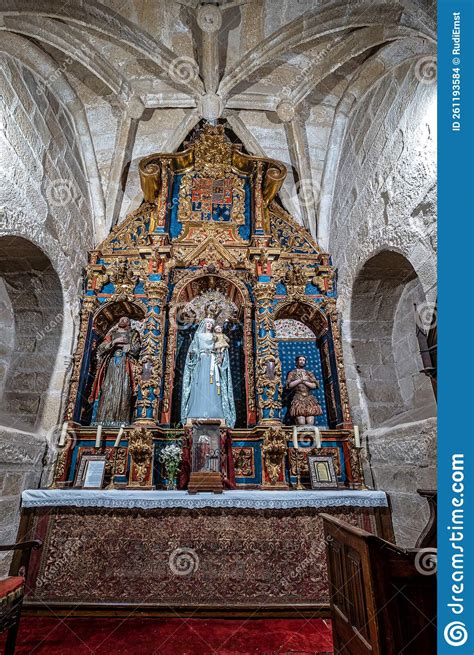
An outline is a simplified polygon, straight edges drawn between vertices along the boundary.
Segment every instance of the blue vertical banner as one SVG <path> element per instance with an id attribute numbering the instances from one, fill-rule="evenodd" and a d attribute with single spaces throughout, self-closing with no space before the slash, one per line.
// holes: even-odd
<path id="1" fill-rule="evenodd" d="M 473 655 L 474 651 L 474 430 L 472 414 L 474 403 L 474 292 L 474 206 L 473 202 L 474 176 L 472 161 L 474 149 L 474 105 L 473 100 L 474 78 L 474 0 L 438 0 L 438 166 L 439 188 L 438 208 L 439 242 L 439 307 L 438 326 L 439 348 L 439 393 L 438 574 L 438 655 Z M 453 416 L 460 416 L 462 420 L 453 420 Z"/>

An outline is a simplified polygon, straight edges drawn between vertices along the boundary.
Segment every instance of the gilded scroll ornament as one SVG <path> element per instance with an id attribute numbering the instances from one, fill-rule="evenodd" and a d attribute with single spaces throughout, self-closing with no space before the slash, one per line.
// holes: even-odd
<path id="1" fill-rule="evenodd" d="M 257 308 L 256 316 L 257 326 L 257 373 L 256 388 L 258 400 L 259 421 L 266 421 L 278 420 L 281 408 L 281 364 L 278 349 L 278 344 L 275 336 L 274 314 L 272 305 L 275 292 L 275 283 L 260 283 L 255 285 L 254 290 Z"/>
<path id="2" fill-rule="evenodd" d="M 270 426 L 265 432 L 263 438 L 262 454 L 264 459 L 265 466 L 271 486 L 275 486 L 281 480 L 284 458 L 287 451 L 287 442 L 283 428 L 276 426 Z"/>
<path id="3" fill-rule="evenodd" d="M 108 275 L 115 288 L 115 295 L 123 294 L 128 296 L 132 293 L 140 277 L 136 268 L 132 266 L 128 259 L 123 257 L 113 261 L 108 270 Z"/>
<path id="4" fill-rule="evenodd" d="M 129 487 L 134 487 L 149 488 L 151 484 L 153 469 L 153 435 L 147 428 L 142 427 L 134 429 L 129 432 L 129 440 L 128 449 L 131 459 Z"/>

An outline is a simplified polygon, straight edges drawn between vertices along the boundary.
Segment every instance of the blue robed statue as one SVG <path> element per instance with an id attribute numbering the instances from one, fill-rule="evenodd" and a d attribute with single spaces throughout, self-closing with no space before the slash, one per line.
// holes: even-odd
<path id="1" fill-rule="evenodd" d="M 234 427 L 236 418 L 235 406 L 228 349 L 228 339 L 223 335 L 220 326 L 215 326 L 215 321 L 211 318 L 205 318 L 199 324 L 188 350 L 185 363 L 181 407 L 181 419 L 183 424 L 189 419 L 208 419 L 215 418 L 224 419 L 227 426 Z"/>

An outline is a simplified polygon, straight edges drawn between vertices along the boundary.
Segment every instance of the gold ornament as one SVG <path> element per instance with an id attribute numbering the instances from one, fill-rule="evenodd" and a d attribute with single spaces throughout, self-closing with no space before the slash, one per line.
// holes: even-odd
<path id="1" fill-rule="evenodd" d="M 282 466 L 285 455 L 287 451 L 287 443 L 284 431 L 281 426 L 270 426 L 265 432 L 263 438 L 262 454 L 264 459 L 265 466 L 270 482 L 270 486 L 276 486 L 282 470 Z"/>

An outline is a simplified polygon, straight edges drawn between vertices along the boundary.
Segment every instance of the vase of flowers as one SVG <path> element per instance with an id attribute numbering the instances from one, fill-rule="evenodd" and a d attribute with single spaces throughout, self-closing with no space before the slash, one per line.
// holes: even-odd
<path id="1" fill-rule="evenodd" d="M 182 451 L 181 446 L 175 443 L 166 446 L 162 449 L 159 456 L 159 461 L 164 465 L 167 481 L 166 490 L 176 490 L 177 486 L 177 476 L 182 458 Z"/>

